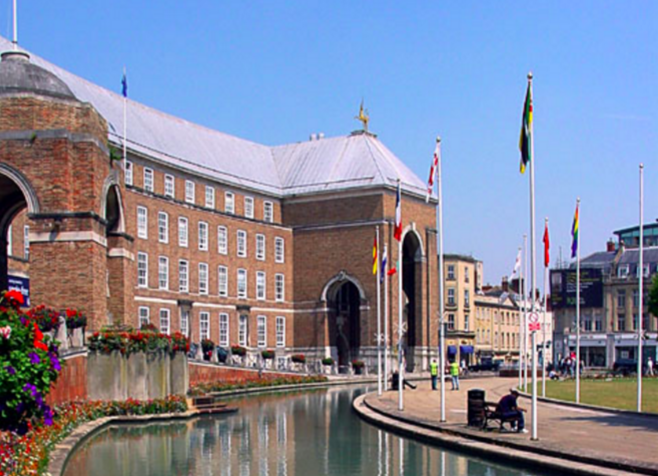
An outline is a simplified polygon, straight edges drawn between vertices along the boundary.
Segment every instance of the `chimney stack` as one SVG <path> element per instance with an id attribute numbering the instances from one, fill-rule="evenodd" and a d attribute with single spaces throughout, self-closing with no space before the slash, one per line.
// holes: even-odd
<path id="1" fill-rule="evenodd" d="M 611 239 L 607 241 L 606 247 L 606 251 L 608 252 L 612 252 L 616 251 L 616 246 L 615 242 Z"/>

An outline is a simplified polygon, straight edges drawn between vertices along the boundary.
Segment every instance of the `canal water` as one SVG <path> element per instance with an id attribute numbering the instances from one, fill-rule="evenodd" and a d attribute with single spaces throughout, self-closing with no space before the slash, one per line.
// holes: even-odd
<path id="1" fill-rule="evenodd" d="M 87 441 L 74 452 L 67 465 L 64 476 L 221 476 L 225 475 L 294 476 L 334 475 L 411 476 L 422 475 L 445 476 L 537 476 L 541 473 L 516 469 L 428 446 L 390 434 L 364 422 L 352 411 L 351 401 L 367 389 L 352 387 L 343 387 L 311 391 L 250 396 L 234 400 L 231 404 L 240 408 L 237 414 L 208 416 L 187 421 L 141 425 L 119 425 L 109 427 Z"/>

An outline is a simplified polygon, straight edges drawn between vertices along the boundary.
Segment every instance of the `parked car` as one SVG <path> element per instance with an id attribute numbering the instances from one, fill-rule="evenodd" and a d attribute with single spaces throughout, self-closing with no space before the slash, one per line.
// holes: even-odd
<path id="1" fill-rule="evenodd" d="M 500 367 L 500 361 L 495 361 L 491 359 L 481 360 L 478 364 L 468 366 L 469 371 L 477 372 L 480 371 L 498 371 Z"/>
<path id="2" fill-rule="evenodd" d="M 618 375 L 626 376 L 634 374 L 637 372 L 637 368 L 638 362 L 633 359 L 619 359 L 613 363 L 613 374 Z"/>

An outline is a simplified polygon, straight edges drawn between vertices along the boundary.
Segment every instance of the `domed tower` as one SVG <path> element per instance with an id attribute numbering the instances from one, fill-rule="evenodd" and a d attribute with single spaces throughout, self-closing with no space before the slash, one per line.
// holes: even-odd
<path id="1" fill-rule="evenodd" d="M 29 262 L 27 272 L 32 305 L 43 304 L 56 309 L 72 307 L 82 310 L 88 316 L 91 329 L 100 327 L 115 315 L 120 319 L 127 311 L 123 289 L 130 285 L 129 267 L 131 239 L 124 234 L 120 166 L 111 160 L 106 121 L 90 104 L 79 101 L 65 83 L 52 73 L 30 62 L 29 55 L 19 50 L 2 53 L 0 64 L 0 290 L 8 287 L 7 232 L 12 221 L 25 210 L 29 242 Z M 112 256 L 119 258 L 118 262 L 113 262 Z"/>

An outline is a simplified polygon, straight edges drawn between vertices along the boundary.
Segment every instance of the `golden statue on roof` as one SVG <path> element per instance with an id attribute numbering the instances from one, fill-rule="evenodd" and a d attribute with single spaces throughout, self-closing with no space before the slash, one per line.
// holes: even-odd
<path id="1" fill-rule="evenodd" d="M 363 123 L 363 130 L 368 133 L 368 126 L 369 118 L 368 111 L 364 109 L 364 102 L 362 99 L 360 107 L 359 114 L 359 115 L 354 117 Z"/>

